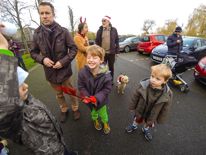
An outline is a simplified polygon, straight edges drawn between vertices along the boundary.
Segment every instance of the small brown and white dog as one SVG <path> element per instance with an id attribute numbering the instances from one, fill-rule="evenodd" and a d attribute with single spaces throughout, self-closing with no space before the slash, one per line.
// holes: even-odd
<path id="1" fill-rule="evenodd" d="M 126 86 L 126 85 L 129 81 L 129 79 L 127 75 L 120 75 L 117 80 L 117 85 L 116 85 L 118 88 L 118 94 L 120 90 L 121 87 L 122 89 L 122 94 L 124 94 L 124 90 Z"/>

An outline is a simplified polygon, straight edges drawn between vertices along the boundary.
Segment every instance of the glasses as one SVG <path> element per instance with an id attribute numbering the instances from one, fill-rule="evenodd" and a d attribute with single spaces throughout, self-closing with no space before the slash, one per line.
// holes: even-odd
<path id="1" fill-rule="evenodd" d="M 102 20 L 102 22 L 106 22 L 106 20 Z"/>

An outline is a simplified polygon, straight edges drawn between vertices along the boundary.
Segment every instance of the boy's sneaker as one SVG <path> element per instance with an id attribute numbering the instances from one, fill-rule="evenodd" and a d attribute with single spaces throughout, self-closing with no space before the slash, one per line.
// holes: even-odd
<path id="1" fill-rule="evenodd" d="M 98 120 L 94 120 L 96 121 L 92 121 L 94 122 L 94 126 L 97 130 L 101 130 L 102 128 L 101 124 L 99 124 Z"/>
<path id="2" fill-rule="evenodd" d="M 133 131 L 133 130 L 137 129 L 138 125 L 135 127 L 132 125 L 134 124 L 131 125 L 127 127 L 126 126 L 126 130 L 125 128 L 126 132 L 128 132 L 128 133 Z"/>
<path id="3" fill-rule="evenodd" d="M 150 134 L 149 130 L 150 129 L 146 130 L 144 128 L 143 126 L 142 130 L 145 135 L 145 137 L 147 140 L 151 140 L 152 139 L 152 135 Z"/>
<path id="4" fill-rule="evenodd" d="M 110 128 L 108 123 L 104 123 L 104 133 L 107 134 L 110 132 Z"/>

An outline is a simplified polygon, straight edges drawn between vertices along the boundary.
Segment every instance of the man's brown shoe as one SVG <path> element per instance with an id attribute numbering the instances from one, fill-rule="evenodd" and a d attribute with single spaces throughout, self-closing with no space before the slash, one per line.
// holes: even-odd
<path id="1" fill-rule="evenodd" d="M 73 114 L 74 120 L 78 120 L 80 117 L 80 113 L 78 109 L 77 111 L 73 111 Z"/>
<path id="2" fill-rule="evenodd" d="M 66 121 L 68 113 L 68 111 L 66 112 L 62 112 L 60 118 L 60 122 L 62 123 Z"/>

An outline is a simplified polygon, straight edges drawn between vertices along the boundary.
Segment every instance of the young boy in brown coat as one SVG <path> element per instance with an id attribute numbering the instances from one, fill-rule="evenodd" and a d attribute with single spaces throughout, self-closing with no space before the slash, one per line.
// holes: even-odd
<path id="1" fill-rule="evenodd" d="M 160 64 L 151 67 L 151 74 L 150 78 L 147 78 L 140 81 L 140 84 L 134 93 L 131 99 L 129 104 L 129 108 L 131 111 L 135 111 L 134 120 L 133 124 L 127 127 L 126 130 L 127 132 L 131 132 L 135 129 L 137 129 L 139 123 L 140 124 L 144 119 L 144 126 L 142 129 L 143 133 L 144 132 L 146 140 L 151 140 L 152 136 L 149 131 L 149 127 L 153 127 L 155 124 L 155 120 L 159 124 L 164 124 L 169 113 L 169 111 L 171 107 L 173 94 L 168 85 L 167 86 L 167 82 L 172 75 L 172 73 L 169 67 L 164 64 Z"/>

